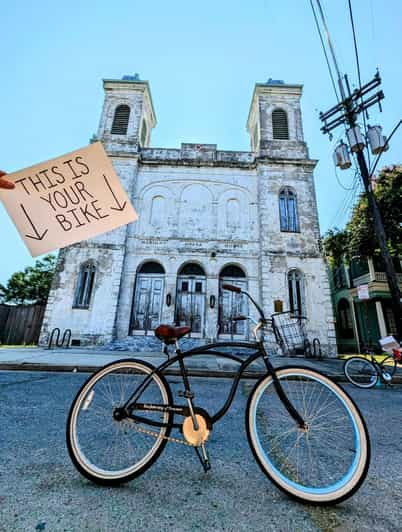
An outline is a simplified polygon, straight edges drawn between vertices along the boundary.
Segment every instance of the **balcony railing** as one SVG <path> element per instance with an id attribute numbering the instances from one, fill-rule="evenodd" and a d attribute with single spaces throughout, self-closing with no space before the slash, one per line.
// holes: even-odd
<path id="1" fill-rule="evenodd" d="M 381 282 L 387 282 L 386 272 L 375 272 L 375 280 Z M 402 273 L 396 273 L 396 278 L 397 276 L 398 283 L 402 283 Z"/>
<path id="2" fill-rule="evenodd" d="M 353 286 L 356 287 L 363 284 L 367 284 L 373 281 L 382 282 L 387 282 L 386 272 L 375 272 L 375 276 L 373 280 L 371 277 L 369 272 L 353 279 Z M 398 282 L 398 283 L 402 284 L 402 273 L 398 273 L 396 274 Z"/>
<path id="3" fill-rule="evenodd" d="M 353 286 L 356 287 L 363 284 L 367 284 L 371 281 L 370 277 L 370 273 L 365 273 L 367 274 L 360 275 L 360 276 L 353 279 Z"/>

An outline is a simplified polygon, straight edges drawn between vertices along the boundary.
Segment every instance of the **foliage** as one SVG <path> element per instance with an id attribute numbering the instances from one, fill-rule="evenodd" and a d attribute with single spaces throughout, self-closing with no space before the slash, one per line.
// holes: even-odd
<path id="1" fill-rule="evenodd" d="M 369 209 L 366 195 L 362 194 L 353 211 L 352 216 L 344 230 L 334 229 L 329 231 L 324 235 L 323 242 L 324 250 L 331 265 L 339 264 L 342 255 L 349 259 L 354 256 L 367 257 L 379 257 L 381 253 L 374 229 L 373 220 Z M 383 169 L 379 174 L 375 184 L 374 193 L 383 221 L 389 251 L 392 256 L 402 256 L 402 165 L 395 165 Z"/>
<path id="2" fill-rule="evenodd" d="M 389 251 L 392 256 L 402 255 L 402 207 L 401 203 L 402 197 L 402 165 L 385 168 L 381 171 L 377 179 L 374 192 L 383 221 Z M 351 220 L 347 225 L 347 230 L 350 234 L 349 243 L 349 253 L 352 255 L 360 255 L 361 257 L 380 256 L 380 250 L 374 230 L 373 220 L 369 210 L 367 198 L 362 196 L 354 209 Z"/>
<path id="3" fill-rule="evenodd" d="M 15 272 L 8 281 L 6 286 L 0 284 L 0 300 L 4 303 L 6 302 L 14 304 L 39 303 L 43 304 L 46 303 L 55 269 L 56 259 L 54 255 L 47 255 L 41 260 L 37 260 L 33 266 L 26 267 L 23 271 Z"/>
<path id="4" fill-rule="evenodd" d="M 348 252 L 348 234 L 345 230 L 341 230 L 337 228 L 333 228 L 335 229 L 328 230 L 324 237 L 322 241 L 324 252 L 327 258 L 330 265 L 334 267 L 340 264 L 342 257 L 347 256 Z"/>

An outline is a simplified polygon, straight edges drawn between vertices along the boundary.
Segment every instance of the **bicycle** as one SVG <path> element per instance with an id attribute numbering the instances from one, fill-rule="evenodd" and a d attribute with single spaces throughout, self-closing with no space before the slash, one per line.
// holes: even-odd
<path id="1" fill-rule="evenodd" d="M 264 329 L 269 324 L 261 308 L 248 293 L 233 285 L 223 285 L 224 289 L 243 294 L 251 300 L 258 312 L 259 319 L 248 318 L 256 324 L 253 330 L 254 341 L 242 341 L 214 343 L 195 348 L 185 352 L 180 351 L 178 340 L 190 332 L 190 327 L 176 327 L 161 324 L 154 332 L 164 344 L 163 351 L 170 358 L 157 367 L 138 359 L 123 359 L 105 366 L 92 375 L 82 386 L 72 404 L 68 417 L 66 434 L 69 454 L 75 466 L 82 475 L 100 485 L 116 485 L 130 480 L 145 472 L 158 458 L 168 441 L 193 447 L 205 471 L 211 468 L 206 443 L 215 423 L 225 415 L 231 405 L 242 374 L 251 363 L 262 358 L 264 365 L 264 374 L 256 383 L 248 398 L 245 416 L 247 437 L 254 457 L 262 470 L 278 488 L 296 500 L 320 505 L 338 503 L 351 496 L 362 484 L 367 474 L 370 458 L 370 444 L 366 425 L 358 408 L 346 392 L 328 377 L 307 367 L 287 366 L 274 368 L 264 345 Z M 190 386 L 184 359 L 197 355 L 221 356 L 240 364 L 225 402 L 218 412 L 211 413 L 195 405 L 195 396 Z M 185 400 L 185 405 L 174 402 L 171 390 L 163 372 L 174 363 L 178 362 L 184 390 L 177 394 Z M 249 353 L 245 360 L 237 354 L 220 352 L 223 347 L 236 348 Z M 170 436 L 172 429 L 179 429 L 183 437 Z M 171 344 L 175 346 L 175 355 L 171 359 L 168 348 Z"/>
<path id="2" fill-rule="evenodd" d="M 349 382 L 360 388 L 368 389 L 374 387 L 380 378 L 381 383 L 387 385 L 391 385 L 392 379 L 396 369 L 396 355 L 391 355 L 387 356 L 380 362 L 377 361 L 372 350 L 368 349 L 366 355 L 361 356 L 354 356 L 345 360 L 343 367 L 344 373 Z M 365 356 L 370 356 L 370 360 L 365 357 Z"/>

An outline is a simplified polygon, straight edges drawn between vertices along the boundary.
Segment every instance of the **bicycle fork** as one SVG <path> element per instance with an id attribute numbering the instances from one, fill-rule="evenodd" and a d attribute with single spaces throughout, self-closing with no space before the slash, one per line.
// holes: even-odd
<path id="1" fill-rule="evenodd" d="M 274 368 L 268 359 L 267 355 L 263 357 L 266 364 L 268 370 L 271 374 L 273 379 L 275 389 L 280 399 L 284 405 L 289 414 L 295 421 L 298 425 L 300 429 L 305 430 L 308 428 L 306 423 L 299 413 L 292 404 L 284 391 L 282 386 L 277 376 Z"/>

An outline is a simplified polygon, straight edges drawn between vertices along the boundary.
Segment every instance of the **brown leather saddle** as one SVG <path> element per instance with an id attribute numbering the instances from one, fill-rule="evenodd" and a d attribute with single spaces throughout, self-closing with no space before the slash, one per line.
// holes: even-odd
<path id="1" fill-rule="evenodd" d="M 153 331 L 156 337 L 167 345 L 173 344 L 178 340 L 190 332 L 191 332 L 191 327 L 176 327 L 169 325 L 161 324 Z"/>

